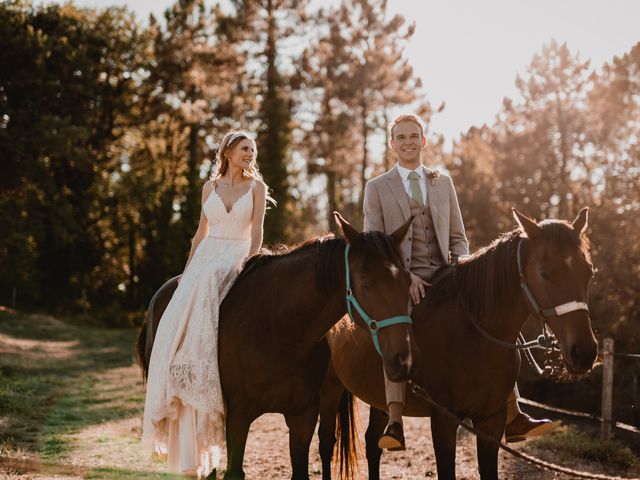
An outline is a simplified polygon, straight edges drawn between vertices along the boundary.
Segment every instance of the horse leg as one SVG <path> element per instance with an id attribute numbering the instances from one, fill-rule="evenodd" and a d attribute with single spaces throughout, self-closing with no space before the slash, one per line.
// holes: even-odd
<path id="1" fill-rule="evenodd" d="M 257 416 L 251 415 L 244 411 L 236 409 L 228 409 L 227 413 L 226 426 L 227 462 L 227 469 L 224 476 L 224 480 L 243 480 L 245 476 L 243 469 L 243 462 L 247 438 L 250 426 Z"/>
<path id="2" fill-rule="evenodd" d="M 431 423 L 431 427 L 432 437 L 437 466 L 438 480 L 455 480 L 456 435 L 458 425 L 437 412 L 432 410 Z"/>
<path id="3" fill-rule="evenodd" d="M 336 442 L 336 418 L 340 405 L 340 400 L 345 389 L 337 377 L 334 371 L 330 364 L 327 374 L 320 391 L 320 420 L 318 432 L 319 444 L 319 451 L 322 463 L 322 480 L 331 480 L 332 473 L 331 467 L 334 449 Z"/>
<path id="4" fill-rule="evenodd" d="M 477 452 L 479 472 L 482 480 L 498 480 L 498 454 L 499 448 L 497 444 L 489 441 L 484 440 L 479 437 L 477 439 Z M 500 441 L 504 432 L 506 417 L 506 409 L 503 409 L 499 412 L 489 417 L 483 418 L 471 418 L 475 427 L 489 435 L 498 442 Z"/>
<path id="5" fill-rule="evenodd" d="M 331 480 L 332 475 L 331 471 L 331 467 L 336 439 L 335 431 L 336 425 L 336 416 L 338 408 L 339 398 L 333 409 L 321 402 L 320 413 L 320 421 L 318 431 L 319 445 L 319 449 L 322 465 L 322 480 Z"/>
<path id="6" fill-rule="evenodd" d="M 309 449 L 317 421 L 319 412 L 319 401 L 316 400 L 303 410 L 295 413 L 285 415 L 285 419 L 289 430 L 289 446 L 292 470 L 292 480 L 308 480 Z"/>
<path id="7" fill-rule="evenodd" d="M 368 427 L 365 434 L 366 452 L 369 476 L 369 480 L 380 480 L 380 462 L 382 451 L 378 446 L 378 439 L 381 436 L 388 421 L 388 417 L 387 413 L 374 407 L 370 407 Z"/>

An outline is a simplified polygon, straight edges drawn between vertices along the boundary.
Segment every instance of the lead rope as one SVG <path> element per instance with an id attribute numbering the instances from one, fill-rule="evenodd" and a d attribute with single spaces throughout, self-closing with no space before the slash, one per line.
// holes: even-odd
<path id="1" fill-rule="evenodd" d="M 423 387 L 422 387 L 411 380 L 407 382 L 411 387 L 412 392 L 420 398 L 433 406 L 448 418 L 452 422 L 462 426 L 465 429 L 483 440 L 496 445 L 512 455 L 533 465 L 553 471 L 570 475 L 580 478 L 585 478 L 599 480 L 629 480 L 628 477 L 610 476 L 599 474 L 593 474 L 586 472 L 578 471 L 567 468 L 544 461 L 514 449 L 499 441 L 468 423 L 462 420 L 443 406 L 437 403 L 428 393 Z"/>

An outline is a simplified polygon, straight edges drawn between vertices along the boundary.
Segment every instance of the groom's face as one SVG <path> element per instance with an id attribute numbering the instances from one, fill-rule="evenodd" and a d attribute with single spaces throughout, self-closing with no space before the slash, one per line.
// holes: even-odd
<path id="1" fill-rule="evenodd" d="M 400 161 L 408 163 L 420 162 L 420 154 L 422 149 L 426 144 L 426 140 L 422 134 L 422 130 L 420 126 L 415 123 L 410 121 L 397 123 L 393 131 L 393 137 L 391 141 L 391 147 L 398 157 Z"/>

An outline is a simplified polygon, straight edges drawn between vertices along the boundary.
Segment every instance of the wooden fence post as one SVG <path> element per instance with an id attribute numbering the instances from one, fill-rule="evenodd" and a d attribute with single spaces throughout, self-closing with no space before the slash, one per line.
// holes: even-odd
<path id="1" fill-rule="evenodd" d="M 613 391 L 614 361 L 614 343 L 613 339 L 607 338 L 603 342 L 603 353 L 604 357 L 603 372 L 602 395 L 602 414 L 601 437 L 601 441 L 609 441 L 611 437 L 613 421 L 612 420 L 612 413 L 613 401 L 612 397 Z"/>

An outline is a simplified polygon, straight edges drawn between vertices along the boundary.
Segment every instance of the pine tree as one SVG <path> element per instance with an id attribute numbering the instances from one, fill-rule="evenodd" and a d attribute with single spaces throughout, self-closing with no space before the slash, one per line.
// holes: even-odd
<path id="1" fill-rule="evenodd" d="M 519 77 L 515 81 L 523 101 L 516 102 L 506 98 L 497 126 L 496 146 L 499 151 L 498 173 L 503 183 L 501 194 L 507 199 L 522 201 L 529 205 L 523 208 L 533 215 L 568 218 L 574 213 L 573 199 L 576 193 L 570 175 L 589 176 L 588 165 L 585 161 L 585 114 L 586 96 L 589 86 L 589 62 L 580 60 L 577 55 L 572 55 L 566 44 L 560 45 L 553 41 L 534 57 L 525 78 Z"/>
<path id="2" fill-rule="evenodd" d="M 0 226 L 3 232 L 16 232 L 1 236 L 0 261 L 8 267 L 9 275 L 0 279 L 4 296 L 5 288 L 18 293 L 18 302 L 67 309 L 87 309 L 90 301 L 99 297 L 96 293 L 111 285 L 112 275 L 96 275 L 102 267 L 102 257 L 109 248 L 111 237 L 103 219 L 111 200 L 107 195 L 106 183 L 114 171 L 111 148 L 122 134 L 124 114 L 131 106 L 135 93 L 132 75 L 139 63 L 139 33 L 131 15 L 123 9 L 108 9 L 102 12 L 53 5 L 34 8 L 18 2 L 0 5 L 0 17 L 3 48 L 0 57 L 0 119 L 0 147 L 3 174 L 0 183 Z"/>
<path id="3" fill-rule="evenodd" d="M 295 209 L 289 181 L 293 124 L 292 120 L 293 98 L 290 79 L 294 73 L 290 68 L 288 72 L 282 69 L 282 64 L 292 59 L 281 54 L 284 46 L 293 43 L 305 26 L 307 0 L 246 0 L 234 2 L 240 19 L 247 27 L 248 34 L 246 39 L 250 44 L 250 52 L 256 65 L 265 65 L 257 71 L 258 82 L 255 86 L 260 98 L 260 103 L 256 120 L 257 130 L 258 164 L 277 206 L 269 209 L 265 220 L 264 233 L 265 243 L 281 242 L 291 237 L 290 223 L 295 216 Z"/>
<path id="4" fill-rule="evenodd" d="M 208 9 L 202 0 L 180 0 L 166 11 L 164 26 L 151 19 L 150 28 L 153 39 L 150 55 L 152 59 L 139 90 L 139 121 L 129 129 L 127 142 L 121 146 L 127 158 L 127 169 L 117 191 L 124 202 L 121 209 L 130 226 L 125 238 L 134 238 L 135 255 L 130 255 L 128 291 L 137 287 L 132 283 L 137 277 L 142 288 L 137 297 L 144 303 L 166 279 L 182 271 L 200 215 L 202 185 L 211 169 L 216 147 L 226 130 L 243 125 L 248 112 L 255 109 L 245 78 L 246 55 L 241 48 L 242 37 L 239 33 L 240 24 L 234 18 L 224 14 L 218 6 Z M 135 263 L 137 272 L 132 272 Z"/>
<path id="5" fill-rule="evenodd" d="M 387 113 L 390 109 L 410 105 L 425 117 L 425 123 L 429 121 L 430 109 L 423 97 L 421 80 L 415 76 L 412 68 L 404 52 L 405 46 L 414 33 L 415 24 L 406 25 L 406 19 L 400 14 L 388 19 L 387 10 L 387 0 L 352 0 L 350 7 L 353 13 L 351 40 L 356 61 L 352 75 L 354 103 L 360 115 L 361 140 L 360 193 L 358 205 L 362 205 L 365 184 L 370 175 L 369 169 L 371 165 L 369 139 L 372 134 L 386 128 Z"/>
<path id="6" fill-rule="evenodd" d="M 429 119 L 430 110 L 421 93 L 421 82 L 415 75 L 404 54 L 404 46 L 413 34 L 415 28 L 398 15 L 387 19 L 386 0 L 346 0 L 339 6 L 322 13 L 318 20 L 326 33 L 310 46 L 305 53 L 307 72 L 307 84 L 319 91 L 317 120 L 309 134 L 315 136 L 309 143 L 313 147 L 310 151 L 311 172 L 326 175 L 329 211 L 328 221 L 331 229 L 336 228 L 330 212 L 336 207 L 345 210 L 356 223 L 362 220 L 362 203 L 365 183 L 380 166 L 376 167 L 372 162 L 370 140 L 371 136 L 386 129 L 390 111 L 400 106 L 410 106 Z M 385 153 L 381 163 L 388 165 L 389 156 Z"/>
<path id="7" fill-rule="evenodd" d="M 260 122 L 258 133 L 259 160 L 261 170 L 274 198 L 278 203 L 278 208 L 270 210 L 268 220 L 265 226 L 265 242 L 270 243 L 284 240 L 284 235 L 287 219 L 287 209 L 291 208 L 291 197 L 289 191 L 287 168 L 289 160 L 289 148 L 291 141 L 291 113 L 283 89 L 283 80 L 277 66 L 278 56 L 277 46 L 279 31 L 276 16 L 278 5 L 275 0 L 265 0 L 264 7 L 266 16 L 267 34 L 265 50 L 266 66 L 263 100 L 258 115 Z"/>

